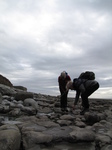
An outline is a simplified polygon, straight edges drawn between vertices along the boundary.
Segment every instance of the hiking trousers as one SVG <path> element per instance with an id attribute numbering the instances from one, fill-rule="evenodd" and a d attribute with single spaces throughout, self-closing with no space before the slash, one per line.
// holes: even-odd
<path id="1" fill-rule="evenodd" d="M 68 92 L 63 92 L 65 93 L 61 93 L 61 99 L 60 100 L 61 108 L 66 108 L 67 106 L 67 98 Z"/>
<path id="2" fill-rule="evenodd" d="M 88 97 L 99 88 L 99 83 L 97 81 L 97 83 L 87 88 L 85 92 L 81 94 L 82 102 L 82 106 L 85 108 L 89 108 L 89 104 Z"/>

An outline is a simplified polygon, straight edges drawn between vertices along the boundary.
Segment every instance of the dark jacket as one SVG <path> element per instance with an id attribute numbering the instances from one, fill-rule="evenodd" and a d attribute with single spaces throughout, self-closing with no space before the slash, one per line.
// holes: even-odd
<path id="1" fill-rule="evenodd" d="M 65 79 L 61 78 L 61 76 L 58 77 L 59 87 L 60 92 L 62 93 L 66 92 L 66 86 L 67 82 L 71 80 L 70 76 L 68 74 Z"/>
<path id="2" fill-rule="evenodd" d="M 75 91 L 76 89 L 76 95 L 74 104 L 76 105 L 79 99 L 79 96 L 86 92 L 90 87 L 91 89 L 94 85 L 98 84 L 98 82 L 94 80 L 80 79 L 77 78 L 73 80 L 73 87 Z"/>

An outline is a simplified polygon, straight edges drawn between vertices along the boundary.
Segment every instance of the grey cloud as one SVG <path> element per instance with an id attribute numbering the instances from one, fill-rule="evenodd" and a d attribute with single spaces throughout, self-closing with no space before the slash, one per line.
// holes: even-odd
<path id="1" fill-rule="evenodd" d="M 100 83 L 100 88 L 111 88 L 112 66 L 111 56 L 112 52 L 111 53 L 112 46 L 111 42 L 112 36 L 111 23 L 112 25 L 111 16 L 111 0 L 69 0 L 55 0 L 51 3 L 45 0 L 39 1 L 34 0 L 29 0 L 26 2 L 21 0 L 19 1 L 10 1 L 6 0 L 1 3 L 0 7 L 2 7 L 0 10 L 1 14 L 0 18 L 1 22 L 0 33 L 0 59 L 2 63 L 0 65 L 1 69 L 1 73 L 10 79 L 13 83 L 13 84 L 26 86 L 30 91 L 55 95 L 59 94 L 58 83 L 57 79 L 61 71 L 65 70 L 69 73 L 72 79 L 79 76 L 81 72 L 88 70 L 94 71 L 96 74 L 96 78 Z M 27 26 L 28 16 L 33 17 L 31 24 L 27 29 Z M 27 21 L 22 24 L 19 24 L 18 19 L 22 20 L 23 18 L 27 20 Z M 22 28 L 20 31 L 16 31 L 17 24 L 22 26 Z M 49 22 L 49 18 L 44 18 L 43 14 L 50 15 L 51 22 Z M 12 17 L 17 19 L 16 21 L 12 20 Z M 40 21 L 44 21 L 39 26 Z M 102 95 L 98 95 L 98 97 L 102 97 Z M 24 17 L 21 19 L 20 19 L 23 15 Z M 15 30 L 12 28 L 15 27 Z"/>
<path id="2" fill-rule="evenodd" d="M 102 10 L 103 11 L 105 11 L 110 10 L 111 12 L 111 8 L 112 2 L 111 0 L 88 0 L 82 1 L 84 0 L 77 0 L 79 1 L 75 0 L 66 0 L 64 1 L 64 5 L 63 6 L 63 1 L 60 2 L 61 6 L 60 5 L 61 9 L 70 10 L 70 8 L 75 9 L 79 8 L 77 9 L 87 10 L 91 11 L 92 10 L 97 10 L 98 12 Z"/>

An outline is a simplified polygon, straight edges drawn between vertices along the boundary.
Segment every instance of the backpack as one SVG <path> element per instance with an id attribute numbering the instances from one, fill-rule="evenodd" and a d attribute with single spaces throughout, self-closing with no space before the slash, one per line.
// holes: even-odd
<path id="1" fill-rule="evenodd" d="M 95 80 L 95 73 L 91 71 L 87 71 L 82 73 L 81 73 L 79 77 L 79 79 L 86 79 L 91 80 Z"/>
<path id="2" fill-rule="evenodd" d="M 73 81 L 73 86 L 76 91 L 80 86 L 82 83 L 82 79 L 80 78 L 74 78 Z"/>

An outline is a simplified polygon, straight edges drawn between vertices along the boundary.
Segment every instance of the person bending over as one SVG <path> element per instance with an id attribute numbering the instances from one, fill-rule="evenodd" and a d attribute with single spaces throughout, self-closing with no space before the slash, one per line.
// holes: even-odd
<path id="1" fill-rule="evenodd" d="M 82 115 L 84 115 L 85 112 L 89 111 L 89 104 L 88 97 L 93 93 L 99 88 L 99 83 L 97 81 L 93 80 L 89 80 L 85 79 L 76 78 L 72 81 L 74 82 L 70 81 L 68 82 L 66 86 L 66 89 L 69 90 L 69 89 L 77 91 L 76 92 L 76 94 L 74 104 L 73 109 L 75 108 L 75 104 L 76 106 L 79 99 L 80 94 L 81 96 L 83 109 L 82 110 L 80 113 Z"/>
<path id="2" fill-rule="evenodd" d="M 60 106 L 62 111 L 64 111 L 68 112 L 67 107 L 67 99 L 68 91 L 66 89 L 66 85 L 68 81 L 71 81 L 71 79 L 67 72 L 63 71 L 64 72 L 61 72 L 60 76 L 58 78 L 59 88 L 61 96 L 60 99 Z"/>

